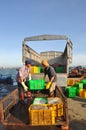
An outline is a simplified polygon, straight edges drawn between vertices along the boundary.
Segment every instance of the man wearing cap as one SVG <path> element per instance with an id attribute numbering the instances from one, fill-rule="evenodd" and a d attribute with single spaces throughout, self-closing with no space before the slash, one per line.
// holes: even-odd
<path id="1" fill-rule="evenodd" d="M 22 66 L 19 70 L 17 74 L 16 78 L 18 85 L 19 95 L 20 101 L 24 101 L 24 91 L 26 93 L 27 97 L 31 97 L 31 93 L 28 91 L 28 87 L 26 85 L 26 80 L 29 74 L 31 65 L 31 61 L 30 60 L 26 60 L 25 63 L 26 64 Z"/>
<path id="2" fill-rule="evenodd" d="M 53 67 L 49 65 L 50 64 L 46 61 L 48 60 L 42 60 L 42 64 L 44 68 L 44 81 L 47 74 L 48 75 L 49 81 L 46 86 L 46 89 L 49 89 L 50 95 L 50 97 L 53 97 L 54 95 L 55 88 L 57 84 L 57 78 L 56 73 Z"/>

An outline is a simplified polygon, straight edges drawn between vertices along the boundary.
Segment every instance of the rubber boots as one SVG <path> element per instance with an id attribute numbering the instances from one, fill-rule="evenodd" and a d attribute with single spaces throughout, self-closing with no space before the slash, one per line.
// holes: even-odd
<path id="1" fill-rule="evenodd" d="M 20 93 L 20 98 L 19 96 L 20 100 L 24 101 L 24 93 Z"/>
<path id="2" fill-rule="evenodd" d="M 28 98 L 32 98 L 31 92 L 27 91 L 26 94 Z"/>

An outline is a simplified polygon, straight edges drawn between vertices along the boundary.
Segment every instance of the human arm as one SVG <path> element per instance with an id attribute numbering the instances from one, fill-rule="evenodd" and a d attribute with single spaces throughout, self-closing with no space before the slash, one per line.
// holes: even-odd
<path id="1" fill-rule="evenodd" d="M 21 83 L 23 87 L 25 92 L 28 91 L 28 87 L 26 86 L 24 82 L 21 82 Z"/>
<path id="2" fill-rule="evenodd" d="M 46 75 L 45 76 L 44 74 L 43 79 L 45 82 Z"/>
<path id="3" fill-rule="evenodd" d="M 49 89 L 54 79 L 54 75 L 47 84 L 46 87 L 46 89 Z"/>

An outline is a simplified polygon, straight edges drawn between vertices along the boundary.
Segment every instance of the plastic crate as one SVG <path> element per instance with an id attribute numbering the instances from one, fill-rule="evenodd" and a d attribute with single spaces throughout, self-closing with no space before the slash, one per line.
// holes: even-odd
<path id="1" fill-rule="evenodd" d="M 80 81 L 82 82 L 80 83 L 86 84 L 86 79 L 84 79 Z"/>
<path id="2" fill-rule="evenodd" d="M 79 89 L 83 89 L 83 83 L 75 83 L 73 87 L 77 87 Z"/>
<path id="3" fill-rule="evenodd" d="M 38 73 L 41 73 L 41 67 L 38 67 Z"/>
<path id="4" fill-rule="evenodd" d="M 41 107 L 43 107 L 43 109 L 38 107 L 40 106 L 38 105 L 37 104 L 38 108 L 37 110 L 33 110 L 33 108 L 34 104 L 32 104 L 29 108 L 29 116 L 30 124 L 33 125 L 44 125 L 51 124 L 52 120 L 51 122 L 51 109 L 48 109 L 47 104 L 46 105 L 44 104 L 40 104 Z"/>
<path id="5" fill-rule="evenodd" d="M 63 73 L 64 72 L 64 68 L 62 67 L 57 67 L 55 69 L 57 74 L 58 73 Z"/>
<path id="6" fill-rule="evenodd" d="M 86 98 L 86 90 L 82 90 L 79 92 L 79 96 L 85 98 Z"/>
<path id="7" fill-rule="evenodd" d="M 72 79 L 68 79 L 67 82 L 68 87 L 69 86 L 73 86 L 74 84 L 74 80 Z"/>
<path id="8" fill-rule="evenodd" d="M 33 102 L 33 104 L 46 104 L 47 102 L 47 98 L 35 98 Z"/>
<path id="9" fill-rule="evenodd" d="M 30 71 L 30 73 L 41 73 L 41 67 L 33 66 L 31 66 Z"/>
<path id="10" fill-rule="evenodd" d="M 76 95 L 80 96 L 79 95 L 79 93 L 82 89 L 83 91 L 83 83 L 75 83 L 73 87 L 76 87 Z"/>
<path id="11" fill-rule="evenodd" d="M 63 105 L 60 105 L 59 109 L 58 106 L 59 102 L 58 104 L 36 104 L 38 105 L 33 104 L 29 107 L 28 112 L 29 110 L 29 116 L 30 124 L 33 125 L 48 125 L 55 124 L 56 123 L 56 119 L 58 119 L 58 118 L 63 116 Z"/>
<path id="12" fill-rule="evenodd" d="M 67 97 L 72 98 L 76 97 L 76 92 L 77 88 L 75 87 L 68 87 L 66 88 L 67 96 Z"/>
<path id="13" fill-rule="evenodd" d="M 45 89 L 45 84 L 44 80 L 29 80 L 28 83 L 29 89 L 32 90 L 41 90 Z"/>
<path id="14" fill-rule="evenodd" d="M 76 95 L 79 96 L 80 91 L 84 90 L 82 89 L 77 89 L 76 91 Z"/>

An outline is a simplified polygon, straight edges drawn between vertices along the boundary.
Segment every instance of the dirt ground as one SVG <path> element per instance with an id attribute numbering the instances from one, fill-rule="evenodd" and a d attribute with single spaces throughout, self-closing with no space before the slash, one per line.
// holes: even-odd
<path id="1" fill-rule="evenodd" d="M 86 99 L 78 97 L 74 98 L 68 98 L 68 106 L 69 120 L 70 124 L 69 122 L 70 130 L 86 130 Z"/>

